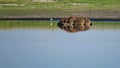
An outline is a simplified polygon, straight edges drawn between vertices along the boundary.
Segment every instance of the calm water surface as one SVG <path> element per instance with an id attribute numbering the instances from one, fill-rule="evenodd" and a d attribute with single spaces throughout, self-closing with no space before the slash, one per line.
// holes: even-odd
<path id="1" fill-rule="evenodd" d="M 42 28 L 41 24 L 37 24 L 37 26 L 34 25 L 33 27 L 29 24 L 29 26 L 23 26 L 26 24 L 22 24 L 24 25 L 18 24 L 22 26 L 15 25 L 11 24 L 1 24 L 4 26 L 0 26 L 0 68 L 120 68 L 120 24 L 113 24 L 109 23 L 109 24 L 104 23 L 102 24 L 98 24 L 96 23 L 91 26 L 89 30 L 85 31 L 81 31 L 73 33 L 67 32 L 57 27 L 53 22 L 53 26 L 49 26 L 52 24 L 47 24 L 47 27 Z"/>

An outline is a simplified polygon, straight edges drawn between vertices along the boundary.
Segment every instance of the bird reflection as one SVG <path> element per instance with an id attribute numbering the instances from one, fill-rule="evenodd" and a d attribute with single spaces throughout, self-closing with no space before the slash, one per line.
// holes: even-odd
<path id="1" fill-rule="evenodd" d="M 86 18 L 80 18 L 73 16 L 63 19 L 61 19 L 58 23 L 58 27 L 62 29 L 63 30 L 68 31 L 66 32 L 71 32 L 72 34 L 72 32 L 85 31 L 90 29 L 90 25 L 92 25 L 92 22 L 91 24 L 90 19 Z"/>

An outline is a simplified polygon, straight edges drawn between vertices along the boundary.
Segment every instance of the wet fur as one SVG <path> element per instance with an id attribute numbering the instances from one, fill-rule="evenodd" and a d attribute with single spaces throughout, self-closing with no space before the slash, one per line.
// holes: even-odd
<path id="1" fill-rule="evenodd" d="M 69 17 L 67 17 L 63 19 L 62 18 L 58 24 L 58 28 L 59 27 L 64 30 L 68 32 L 75 32 L 80 31 L 84 31 L 89 29 L 91 24 L 92 24 L 89 18 L 80 18 L 73 16 Z"/>

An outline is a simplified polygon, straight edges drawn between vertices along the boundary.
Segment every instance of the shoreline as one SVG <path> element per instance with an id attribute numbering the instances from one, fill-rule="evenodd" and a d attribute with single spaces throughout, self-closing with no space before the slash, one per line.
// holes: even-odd
<path id="1" fill-rule="evenodd" d="M 64 17 L 53 18 L 49 18 L 47 17 L 45 18 L 0 18 L 0 22 L 2 20 L 26 20 L 27 22 L 27 20 L 31 21 L 35 20 L 42 21 L 58 21 Z M 120 18 L 90 18 L 91 21 L 111 21 L 120 22 Z"/>

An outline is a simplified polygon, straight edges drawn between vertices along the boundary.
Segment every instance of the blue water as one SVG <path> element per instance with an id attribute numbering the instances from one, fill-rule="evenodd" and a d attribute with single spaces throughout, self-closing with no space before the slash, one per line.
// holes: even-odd
<path id="1" fill-rule="evenodd" d="M 46 29 L 21 29 L 23 28 L 17 29 L 13 28 L 15 29 L 0 30 L 0 68 L 120 68 L 120 29 L 115 30 L 113 29 L 107 29 L 103 30 L 101 26 L 101 29 L 92 29 L 92 28 L 86 31 L 84 31 L 73 33 L 66 32 L 58 28 L 54 29 L 56 30 Z"/>

